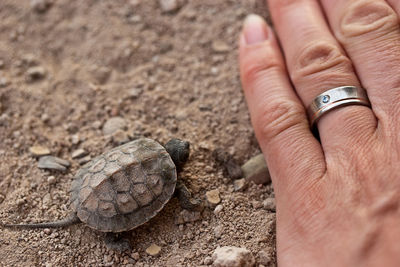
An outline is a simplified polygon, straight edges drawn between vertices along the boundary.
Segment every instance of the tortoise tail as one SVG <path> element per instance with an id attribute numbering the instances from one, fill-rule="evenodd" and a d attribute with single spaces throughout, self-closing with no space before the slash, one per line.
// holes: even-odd
<path id="1" fill-rule="evenodd" d="M 7 228 L 20 228 L 25 229 L 46 228 L 59 228 L 68 226 L 79 223 L 81 222 L 76 213 L 74 213 L 69 216 L 63 219 L 57 221 L 51 222 L 38 223 L 28 224 L 6 224 L 0 223 L 0 226 Z"/>

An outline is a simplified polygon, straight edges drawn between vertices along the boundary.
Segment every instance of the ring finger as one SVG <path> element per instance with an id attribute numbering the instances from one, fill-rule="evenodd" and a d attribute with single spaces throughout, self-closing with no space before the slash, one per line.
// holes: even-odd
<path id="1" fill-rule="evenodd" d="M 271 14 L 285 55 L 285 59 L 292 82 L 305 107 L 308 107 L 316 96 L 331 88 L 348 85 L 355 86 L 361 86 L 355 73 L 351 62 L 339 44 L 331 33 L 322 13 L 321 9 L 316 0 L 269 0 Z M 322 116 L 318 123 L 318 129 L 324 150 L 329 149 L 329 145 L 339 142 L 345 147 L 344 142 L 353 142 L 356 136 L 361 143 L 365 141 L 359 133 L 365 133 L 368 138 L 376 128 L 376 119 L 371 109 L 364 106 L 352 105 L 336 109 Z"/>

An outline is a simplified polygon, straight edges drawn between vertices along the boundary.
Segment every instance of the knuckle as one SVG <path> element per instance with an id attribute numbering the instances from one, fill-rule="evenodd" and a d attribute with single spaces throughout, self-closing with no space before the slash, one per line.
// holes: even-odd
<path id="1" fill-rule="evenodd" d="M 346 38 L 365 36 L 372 34 L 371 38 L 376 38 L 378 34 L 381 36 L 385 35 L 389 32 L 398 30 L 398 18 L 395 12 L 390 7 L 390 6 L 382 1 L 371 0 L 367 1 L 357 1 L 350 5 L 346 10 L 340 22 L 339 26 L 341 35 Z"/>
<path id="2" fill-rule="evenodd" d="M 309 125 L 306 117 L 303 106 L 301 104 L 288 101 L 284 102 L 280 101 L 278 102 L 274 102 L 265 106 L 264 110 L 255 118 L 254 123 L 254 127 L 258 136 L 268 144 L 276 137 L 289 130 L 301 124 Z"/>
<path id="3" fill-rule="evenodd" d="M 346 76 L 349 74 L 353 73 L 353 70 L 351 62 L 341 51 L 336 45 L 324 42 L 310 44 L 300 51 L 298 58 L 295 62 L 294 68 L 290 74 L 292 81 L 296 84 L 301 83 L 308 78 L 315 79 L 318 75 L 323 77 L 318 77 L 324 80 L 329 77 L 338 75 L 339 76 Z"/>
<path id="4" fill-rule="evenodd" d="M 243 62 L 242 75 L 243 80 L 247 83 L 251 83 L 255 81 L 259 80 L 260 77 L 264 77 L 269 76 L 270 73 L 277 72 L 283 72 L 283 66 L 282 62 L 274 56 L 269 53 L 257 53 L 259 54 L 254 53 L 254 54 L 250 56 Z"/>

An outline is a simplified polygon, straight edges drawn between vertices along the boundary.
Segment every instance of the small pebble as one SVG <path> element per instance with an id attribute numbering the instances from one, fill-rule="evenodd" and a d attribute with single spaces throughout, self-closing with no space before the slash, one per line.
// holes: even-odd
<path id="1" fill-rule="evenodd" d="M 244 177 L 249 181 L 252 181 L 257 184 L 266 184 L 271 182 L 271 179 L 263 154 L 260 154 L 256 156 L 247 161 L 246 163 L 242 165 L 242 169 Z"/>
<path id="2" fill-rule="evenodd" d="M 50 235 L 51 233 L 51 229 L 47 228 L 46 227 L 43 231 L 45 234 Z"/>
<path id="3" fill-rule="evenodd" d="M 32 81 L 39 80 L 44 78 L 46 74 L 46 70 L 43 67 L 39 66 L 34 66 L 36 67 L 32 67 L 27 70 L 27 77 L 28 81 Z"/>
<path id="4" fill-rule="evenodd" d="M 31 0 L 30 3 L 31 8 L 36 12 L 38 13 L 42 13 L 46 12 L 51 5 L 51 4 L 52 3 L 47 0 Z"/>
<path id="5" fill-rule="evenodd" d="M 204 259 L 204 264 L 207 265 L 211 265 L 213 262 L 212 257 L 208 256 Z"/>
<path id="6" fill-rule="evenodd" d="M 255 261 L 254 257 L 250 251 L 245 248 L 242 248 L 230 246 L 225 246 L 223 247 L 218 247 L 214 252 L 212 256 L 213 262 L 213 266 L 218 267 L 252 267 L 255 265 Z"/>
<path id="7" fill-rule="evenodd" d="M 41 120 L 45 123 L 47 123 L 50 119 L 49 115 L 47 113 L 43 113 L 41 116 Z"/>
<path id="8" fill-rule="evenodd" d="M 81 166 L 82 165 L 85 164 L 91 160 L 91 156 L 89 155 L 88 155 L 84 157 L 79 159 L 78 162 Z"/>
<path id="9" fill-rule="evenodd" d="M 259 201 L 252 201 L 251 203 L 253 208 L 255 209 L 259 209 L 263 207 L 263 203 Z"/>
<path id="10" fill-rule="evenodd" d="M 81 141 L 79 135 L 75 134 L 71 136 L 71 140 L 72 144 L 76 145 Z"/>
<path id="11" fill-rule="evenodd" d="M 260 250 L 258 254 L 259 258 L 259 263 L 264 265 L 269 266 L 272 260 L 271 257 L 271 253 L 269 251 L 265 250 Z"/>
<path id="12" fill-rule="evenodd" d="M 214 189 L 206 192 L 206 196 L 207 200 L 210 204 L 215 205 L 219 204 L 221 202 L 220 193 L 218 189 Z"/>
<path id="13" fill-rule="evenodd" d="M 47 182 L 50 184 L 52 184 L 56 183 L 56 178 L 54 176 L 50 176 L 47 178 Z"/>
<path id="14" fill-rule="evenodd" d="M 263 201 L 263 208 L 269 211 L 275 211 L 276 209 L 275 203 L 275 199 L 273 198 L 268 198 Z"/>
<path id="15" fill-rule="evenodd" d="M 38 163 L 38 167 L 42 169 L 49 169 L 62 171 L 66 171 L 70 164 L 68 161 L 57 157 L 51 156 L 44 156 L 40 158 Z"/>
<path id="16" fill-rule="evenodd" d="M 78 149 L 72 152 L 71 156 L 73 159 L 78 158 L 80 158 L 86 156 L 88 154 L 87 151 L 83 150 L 85 149 L 79 148 L 81 149 Z"/>
<path id="17" fill-rule="evenodd" d="M 180 8 L 181 8 L 184 3 L 184 0 L 159 0 L 159 4 L 162 11 L 167 13 L 171 12 L 175 12 L 176 11 Z"/>
<path id="18" fill-rule="evenodd" d="M 138 98 L 142 93 L 144 91 L 140 88 L 131 88 L 128 92 L 128 97 L 134 99 Z"/>
<path id="19" fill-rule="evenodd" d="M 219 239 L 220 238 L 221 238 L 223 231 L 223 227 L 220 225 L 216 226 L 214 229 L 214 233 L 215 237 Z"/>
<path id="20" fill-rule="evenodd" d="M 247 182 L 245 178 L 241 178 L 243 179 L 234 180 L 234 184 L 233 182 L 234 187 L 234 191 L 242 191 L 246 188 L 247 184 Z"/>
<path id="21" fill-rule="evenodd" d="M 146 249 L 146 253 L 152 256 L 158 256 L 161 251 L 161 247 L 155 244 L 153 244 Z"/>
<path id="22" fill-rule="evenodd" d="M 101 121 L 95 121 L 92 123 L 92 127 L 95 129 L 100 129 L 102 124 Z"/>
<path id="23" fill-rule="evenodd" d="M 214 52 L 220 53 L 227 52 L 231 50 L 231 47 L 224 42 L 219 40 L 217 40 L 212 42 L 212 48 Z"/>
<path id="24" fill-rule="evenodd" d="M 127 126 L 125 119 L 121 118 L 123 117 L 112 117 L 106 121 L 104 125 L 103 126 L 103 134 L 106 135 L 110 135 L 114 133 L 118 130 L 125 130 Z"/>
<path id="25" fill-rule="evenodd" d="M 214 213 L 217 217 L 223 210 L 223 205 L 220 204 L 216 206 L 214 210 Z"/>
<path id="26" fill-rule="evenodd" d="M 111 69 L 107 67 L 101 66 L 103 67 L 94 67 L 91 71 L 92 75 L 96 80 L 99 84 L 103 84 L 106 83 L 109 78 L 111 74 Z"/>
<path id="27" fill-rule="evenodd" d="M 48 155 L 50 154 L 50 150 L 46 147 L 42 146 L 37 145 L 39 146 L 33 146 L 29 148 L 30 153 L 34 156 L 38 157 L 46 155 Z"/>
<path id="28" fill-rule="evenodd" d="M 138 252 L 134 252 L 132 255 L 132 258 L 137 261 L 140 259 L 140 254 Z"/>
<path id="29" fill-rule="evenodd" d="M 129 137 L 127 132 L 119 129 L 112 134 L 112 139 L 115 144 L 120 145 L 121 145 L 125 143 L 129 142 Z"/>
<path id="30" fill-rule="evenodd" d="M 5 86 L 9 85 L 9 80 L 7 79 L 8 78 L 2 77 L 0 79 L 0 87 L 7 87 Z"/>

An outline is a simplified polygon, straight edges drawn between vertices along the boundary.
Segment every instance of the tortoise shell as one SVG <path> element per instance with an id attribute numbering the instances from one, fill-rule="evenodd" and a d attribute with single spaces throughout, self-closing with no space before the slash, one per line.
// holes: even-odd
<path id="1" fill-rule="evenodd" d="M 103 232 L 119 232 L 131 230 L 148 221 L 160 211 L 173 195 L 177 180 L 176 167 L 170 156 L 163 146 L 151 139 L 142 138 L 115 148 L 99 156 L 88 163 L 79 170 L 72 185 L 71 192 L 71 204 L 79 219 L 90 227 Z"/>

